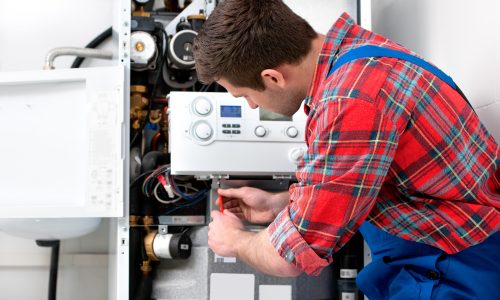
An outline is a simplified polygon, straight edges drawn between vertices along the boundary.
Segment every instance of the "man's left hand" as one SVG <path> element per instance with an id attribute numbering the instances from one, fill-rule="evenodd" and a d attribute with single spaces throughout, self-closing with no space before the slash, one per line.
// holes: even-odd
<path id="1" fill-rule="evenodd" d="M 228 257 L 233 257 L 237 256 L 238 244 L 241 242 L 242 234 L 246 229 L 240 219 L 234 214 L 227 210 L 223 213 L 216 211 L 211 211 L 212 221 L 209 225 L 208 236 L 208 246 L 218 255 Z"/>

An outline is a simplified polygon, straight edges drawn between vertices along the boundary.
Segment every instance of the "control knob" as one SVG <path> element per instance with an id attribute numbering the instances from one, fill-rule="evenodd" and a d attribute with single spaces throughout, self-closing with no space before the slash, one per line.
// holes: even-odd
<path id="1" fill-rule="evenodd" d="M 258 137 L 264 137 L 266 135 L 267 131 L 263 126 L 257 126 L 254 131 L 255 135 Z"/>
<path id="2" fill-rule="evenodd" d="M 298 136 L 298 132 L 299 133 L 297 128 L 293 126 L 291 126 L 286 129 L 286 135 L 291 138 L 294 138 Z"/>
<path id="3" fill-rule="evenodd" d="M 196 99 L 193 104 L 194 104 L 194 111 L 198 114 L 202 116 L 205 116 L 209 114 L 212 110 L 212 103 L 205 98 L 201 97 L 197 99 Z"/>
<path id="4" fill-rule="evenodd" d="M 211 126 L 208 123 L 204 122 L 200 122 L 196 124 L 195 124 L 193 128 L 193 132 L 196 138 L 197 138 L 204 141 L 209 140 L 212 135 L 213 131 Z"/>
<path id="5" fill-rule="evenodd" d="M 298 164 L 299 162 L 303 157 L 305 153 L 305 149 L 301 147 L 293 147 L 289 152 L 289 160 L 293 163 Z"/>

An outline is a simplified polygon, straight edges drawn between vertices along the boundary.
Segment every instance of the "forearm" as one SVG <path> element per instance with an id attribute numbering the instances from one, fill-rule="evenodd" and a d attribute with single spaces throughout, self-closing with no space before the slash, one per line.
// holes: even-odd
<path id="1" fill-rule="evenodd" d="M 267 230 L 263 230 L 257 233 L 248 231 L 241 232 L 236 250 L 238 258 L 247 264 L 264 273 L 275 276 L 286 277 L 294 277 L 300 275 L 301 271 L 293 265 L 285 261 L 274 248 L 269 239 Z"/>

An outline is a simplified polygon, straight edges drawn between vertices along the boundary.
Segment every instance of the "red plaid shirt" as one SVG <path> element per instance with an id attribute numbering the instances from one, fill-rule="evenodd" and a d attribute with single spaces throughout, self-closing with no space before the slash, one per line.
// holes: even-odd
<path id="1" fill-rule="evenodd" d="M 290 203 L 269 227 L 271 241 L 281 256 L 309 274 L 318 274 L 322 268 L 332 262 L 332 254 L 347 242 L 365 220 L 391 234 L 405 239 L 428 244 L 452 254 L 483 241 L 499 229 L 500 177 L 500 150 L 498 145 L 480 122 L 471 108 L 457 92 L 432 74 L 413 64 L 393 58 L 363 58 L 345 64 L 327 78 L 328 71 L 334 61 L 348 50 L 364 45 L 375 45 L 415 54 L 388 39 L 361 28 L 347 14 L 343 14 L 336 22 L 327 35 L 316 68 L 309 94 L 305 101 L 308 118 L 306 133 L 307 152 L 297 171 L 298 183 L 290 187 Z"/>

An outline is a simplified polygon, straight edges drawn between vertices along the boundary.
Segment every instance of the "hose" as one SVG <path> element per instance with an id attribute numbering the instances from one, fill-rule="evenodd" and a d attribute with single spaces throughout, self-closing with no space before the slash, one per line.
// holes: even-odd
<path id="1" fill-rule="evenodd" d="M 86 48 L 95 48 L 103 42 L 112 35 L 112 27 L 110 27 L 104 31 L 84 47 Z M 77 57 L 74 61 L 71 66 L 71 68 L 79 68 L 85 58 L 86 57 Z"/>
<path id="2" fill-rule="evenodd" d="M 136 294 L 138 286 L 137 284 L 141 278 L 141 274 L 140 265 L 143 259 L 142 253 L 143 251 L 143 238 L 142 229 L 138 227 L 130 227 L 130 242 L 129 271 L 129 278 L 130 282 L 129 287 L 129 291 L 130 299 L 132 299 L 132 296 Z"/>
<path id="3" fill-rule="evenodd" d="M 51 247 L 51 255 L 50 266 L 49 281 L 48 296 L 48 300 L 56 300 L 57 285 L 58 263 L 59 259 L 59 255 L 60 241 L 58 240 L 36 240 L 36 244 L 41 247 Z"/>
<path id="4" fill-rule="evenodd" d="M 151 298 L 152 291 L 153 287 L 154 274 L 151 274 L 154 272 L 149 272 L 151 273 L 143 274 L 135 295 L 134 300 L 150 300 Z"/>

